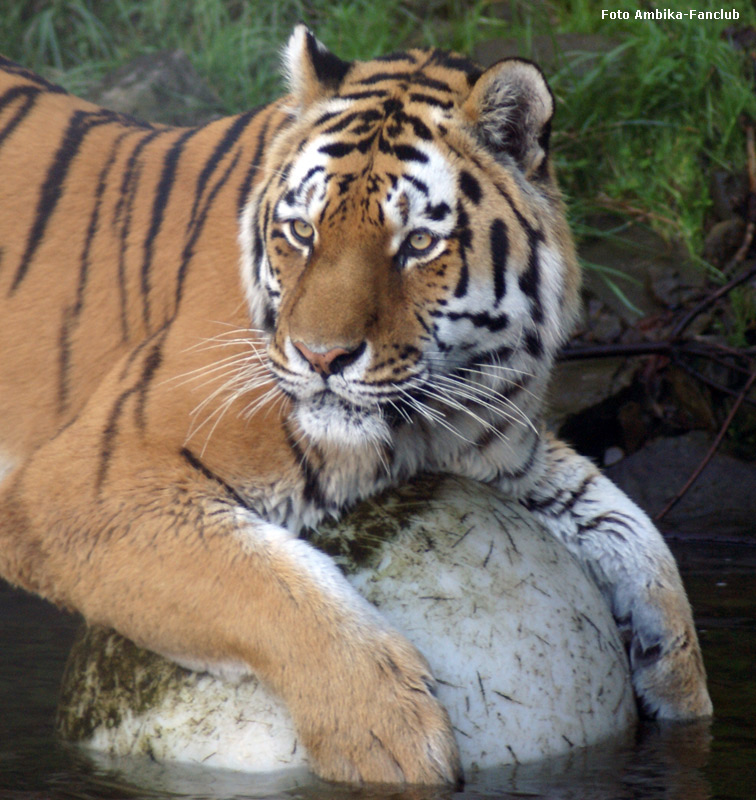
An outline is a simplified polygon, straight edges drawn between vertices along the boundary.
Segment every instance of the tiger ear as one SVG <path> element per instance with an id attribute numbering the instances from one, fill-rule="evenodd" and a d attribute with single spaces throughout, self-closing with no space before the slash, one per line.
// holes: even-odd
<path id="1" fill-rule="evenodd" d="M 484 72 L 476 82 L 463 108 L 485 145 L 496 154 L 505 153 L 510 155 L 528 177 L 542 175 L 546 169 L 551 120 L 554 113 L 554 98 L 540 69 L 534 63 L 521 59 L 513 58 L 498 62 Z"/>
<path id="2" fill-rule="evenodd" d="M 299 109 L 303 110 L 316 100 L 330 95 L 337 91 L 342 81 L 351 67 L 351 63 L 342 60 L 329 51 L 312 33 L 304 24 L 299 24 L 294 29 L 284 50 L 283 57 L 283 65 L 290 91 L 296 98 Z"/>

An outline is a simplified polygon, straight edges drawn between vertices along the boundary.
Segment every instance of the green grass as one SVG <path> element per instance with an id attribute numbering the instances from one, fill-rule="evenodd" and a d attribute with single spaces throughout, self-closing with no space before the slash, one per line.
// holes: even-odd
<path id="1" fill-rule="evenodd" d="M 607 209 L 644 220 L 665 234 L 683 240 L 695 258 L 699 254 L 709 205 L 708 178 L 713 167 L 742 172 L 745 162 L 744 135 L 738 120 L 743 113 L 756 117 L 753 62 L 722 35 L 728 26 L 756 26 L 756 12 L 749 0 L 697 0 L 696 10 L 736 9 L 739 21 L 601 20 L 601 9 L 635 11 L 653 8 L 647 0 L 543 0 L 537 3 L 520 0 L 276 0 L 33 0 L 13 3 L 0 16 L 0 51 L 81 93 L 110 69 L 140 53 L 181 47 L 219 94 L 229 113 L 272 99 L 282 91 L 277 65 L 281 47 L 296 21 L 306 21 L 326 44 L 344 58 L 366 58 L 410 44 L 444 46 L 470 53 L 482 40 L 517 37 L 524 55 L 531 54 L 533 42 L 562 33 L 596 34 L 609 40 L 608 52 L 561 65 L 549 76 L 559 104 L 552 144 L 561 179 L 569 199 L 572 222 L 578 235 L 591 235 L 594 214 Z M 688 0 L 669 0 L 658 7 L 688 10 Z"/>
<path id="2" fill-rule="evenodd" d="M 574 204 L 574 217 L 584 219 L 598 207 L 623 208 L 648 220 L 658 229 L 682 239 L 694 255 L 700 253 L 706 213 L 710 205 L 708 182 L 713 168 L 742 172 L 745 162 L 745 137 L 739 121 L 743 114 L 756 120 L 753 63 L 722 34 L 732 22 L 632 21 L 611 24 L 606 33 L 618 40 L 617 46 L 581 75 L 568 66 L 552 78 L 557 93 L 569 108 L 555 136 L 555 154 Z M 696 4 L 699 10 L 722 7 L 742 9 L 739 25 L 754 24 L 754 8 L 746 3 Z M 687 3 L 664 3 L 667 8 L 687 8 Z M 587 21 L 595 23 L 601 15 L 594 12 Z"/>

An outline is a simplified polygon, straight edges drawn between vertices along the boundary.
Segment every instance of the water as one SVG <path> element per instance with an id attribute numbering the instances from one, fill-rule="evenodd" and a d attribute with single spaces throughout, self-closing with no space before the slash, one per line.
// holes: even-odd
<path id="1" fill-rule="evenodd" d="M 614 742 L 555 761 L 492 771 L 471 777 L 464 793 L 435 789 L 415 789 L 401 792 L 336 787 L 302 776 L 260 777 L 190 767 L 157 765 L 147 760 L 109 760 L 57 742 L 53 730 L 57 690 L 67 653 L 79 621 L 34 598 L 0 584 L 0 799 L 5 800 L 130 800 L 135 797 L 156 800 L 188 800 L 192 798 L 301 798 L 305 800 L 364 800 L 381 797 L 396 800 L 478 800 L 484 798 L 551 800 L 713 800 L 754 800 L 756 790 L 756 545 L 687 542 L 673 545 L 696 613 L 716 714 L 712 725 L 662 727 L 645 724 L 631 743 Z"/>

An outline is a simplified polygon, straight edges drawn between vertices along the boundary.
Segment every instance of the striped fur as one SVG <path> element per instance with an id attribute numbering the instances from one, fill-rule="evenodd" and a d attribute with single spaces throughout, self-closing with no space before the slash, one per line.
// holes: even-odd
<path id="1" fill-rule="evenodd" d="M 424 470 L 452 471 L 486 481 L 521 499 L 596 575 L 628 636 L 639 696 L 650 712 L 682 719 L 711 712 L 696 636 L 674 562 L 648 519 L 584 460 L 540 433 L 540 409 L 553 357 L 573 322 L 580 277 L 547 150 L 554 101 L 537 67 L 515 59 L 483 71 L 455 54 L 415 50 L 364 63 L 340 61 L 298 26 L 284 55 L 292 94 L 264 108 L 188 130 L 146 124 L 83 102 L 8 61 L 0 63 L 0 445 L 6 471 L 0 492 L 0 574 L 182 663 L 238 676 L 254 671 L 286 699 L 316 771 L 336 780 L 439 782 L 459 780 L 458 756 L 447 714 L 434 697 L 432 676 L 422 656 L 354 593 L 331 563 L 299 537 L 301 531 L 358 500 Z"/>

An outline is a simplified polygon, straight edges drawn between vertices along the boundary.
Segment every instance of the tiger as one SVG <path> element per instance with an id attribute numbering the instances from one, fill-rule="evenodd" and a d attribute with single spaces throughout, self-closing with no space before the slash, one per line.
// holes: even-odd
<path id="1" fill-rule="evenodd" d="M 0 98 L 0 421 L 0 574 L 7 580 L 184 666 L 237 680 L 254 674 L 285 701 L 314 772 L 328 781 L 456 785 L 463 779 L 454 732 L 426 658 L 351 588 L 333 560 L 308 543 L 305 532 L 361 500 L 425 472 L 461 475 L 488 484 L 523 506 L 573 553 L 603 592 L 624 638 L 639 706 L 650 717 L 687 721 L 712 714 L 701 653 L 688 601 L 674 559 L 651 520 L 592 464 L 546 430 L 543 408 L 553 364 L 578 315 L 580 271 L 548 145 L 556 102 L 540 68 L 526 59 L 505 59 L 484 70 L 462 55 L 436 49 L 411 49 L 365 61 L 340 59 L 299 24 L 282 52 L 289 93 L 268 105 L 192 128 L 149 124 L 79 99 L 17 64 L 2 60 Z"/>

